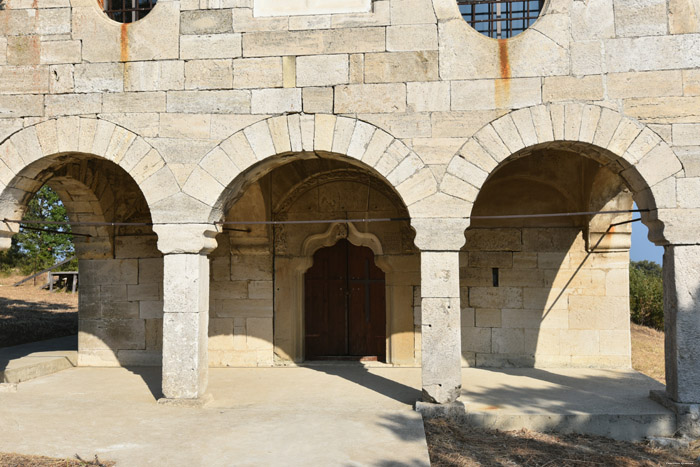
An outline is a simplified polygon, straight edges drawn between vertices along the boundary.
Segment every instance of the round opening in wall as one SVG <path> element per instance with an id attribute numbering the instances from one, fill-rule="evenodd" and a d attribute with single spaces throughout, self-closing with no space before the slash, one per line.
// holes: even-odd
<path id="1" fill-rule="evenodd" d="M 506 39 L 517 35 L 525 30 L 537 20 L 543 8 L 545 0 L 457 0 L 460 11 L 465 21 L 482 34 L 495 39 Z"/>
<path id="2" fill-rule="evenodd" d="M 113 20 L 122 23 L 132 23 L 146 16 L 153 8 L 158 0 L 105 0 L 100 1 L 106 14 Z"/>

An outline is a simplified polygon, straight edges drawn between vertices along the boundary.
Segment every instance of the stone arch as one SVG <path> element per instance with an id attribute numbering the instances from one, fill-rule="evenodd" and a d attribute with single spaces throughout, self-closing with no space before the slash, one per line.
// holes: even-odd
<path id="1" fill-rule="evenodd" d="M 463 204 L 461 199 L 439 193 L 437 183 L 433 174 L 420 157 L 402 142 L 378 127 L 357 119 L 325 114 L 308 115 L 302 114 L 292 114 L 265 119 L 237 132 L 222 142 L 203 158 L 183 186 L 183 192 L 212 208 L 207 222 L 215 222 L 221 219 L 231 201 L 235 199 L 248 179 L 256 179 L 287 161 L 292 154 L 314 154 L 332 158 L 341 158 L 347 162 L 373 170 L 397 192 L 412 217 L 433 217 L 437 214 L 424 206 L 429 200 L 438 197 L 441 202 L 433 203 L 438 211 L 447 205 Z"/>
<path id="2" fill-rule="evenodd" d="M 140 136 L 129 130 L 102 119 L 75 117 L 59 117 L 19 130 L 0 144 L 0 218 L 20 218 L 26 203 L 33 193 L 33 189 L 41 186 L 42 180 L 33 180 L 53 164 L 57 158 L 74 154 L 86 155 L 112 162 L 122 168 L 134 181 L 141 191 L 150 209 L 157 202 L 178 188 L 176 182 L 172 187 L 162 185 L 169 180 L 163 177 L 164 171 L 170 172 L 159 152 Z M 2 227 L 10 237 L 19 227 L 15 225 L 7 225 Z"/>
<path id="3" fill-rule="evenodd" d="M 675 186 L 668 190 L 668 183 L 675 183 L 675 175 L 683 170 L 682 164 L 669 145 L 656 133 L 648 127 L 613 110 L 601 106 L 572 103 L 571 104 L 539 105 L 513 111 L 487 124 L 474 134 L 452 158 L 440 186 L 440 191 L 473 204 L 485 181 L 500 167 L 515 158 L 526 156 L 536 150 L 547 147 L 555 147 L 585 154 L 621 177 L 630 188 L 638 205 L 651 211 L 641 216 L 650 230 L 650 239 L 658 244 L 665 243 L 662 220 L 658 219 L 657 210 L 676 207 Z"/>

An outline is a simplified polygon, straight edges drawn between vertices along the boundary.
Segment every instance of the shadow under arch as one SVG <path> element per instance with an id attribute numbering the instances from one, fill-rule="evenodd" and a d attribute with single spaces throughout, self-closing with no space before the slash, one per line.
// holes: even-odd
<path id="1" fill-rule="evenodd" d="M 162 293 L 163 259 L 156 247 L 157 238 L 151 227 L 152 219 L 148 203 L 136 180 L 121 166 L 112 161 L 94 154 L 71 152 L 61 152 L 39 158 L 25 165 L 9 180 L 0 197 L 0 219 L 21 220 L 31 197 L 45 184 L 56 191 L 66 208 L 73 232 L 81 235 L 73 238 L 80 271 L 78 362 L 80 366 L 131 366 L 136 365 L 159 366 L 161 362 L 162 332 Z M 6 222 L 4 229 L 8 238 L 19 229 L 19 224 Z"/>
<path id="2" fill-rule="evenodd" d="M 499 169 L 509 162 L 547 148 L 558 149 L 582 155 L 595 161 L 623 179 L 631 191 L 638 206 L 647 212 L 642 212 L 642 220 L 649 229 L 649 240 L 658 245 L 668 244 L 663 233 L 663 218 L 659 210 L 676 208 L 674 190 L 667 190 L 667 186 L 684 167 L 670 146 L 655 132 L 645 125 L 614 110 L 596 105 L 568 104 L 551 104 L 534 106 L 513 111 L 487 124 L 474 134 L 451 159 L 447 169 L 447 174 L 441 184 L 441 191 L 463 198 L 473 203 L 487 179 Z M 460 183 L 447 183 L 456 180 Z"/>
<path id="3" fill-rule="evenodd" d="M 230 183 L 223 195 L 229 198 L 217 200 L 213 221 L 224 220 L 223 232 L 217 239 L 219 246 L 210 256 L 213 266 L 210 312 L 210 365 L 215 366 L 246 365 L 239 358 L 251 349 L 246 350 L 241 342 L 255 343 L 257 360 L 248 360 L 247 365 L 275 366 L 303 362 L 303 271 L 310 267 L 314 251 L 347 237 L 352 243 L 369 247 L 378 257 L 377 263 L 387 274 L 387 296 L 403 295 L 396 303 L 386 304 L 400 310 L 401 319 L 388 320 L 388 336 L 401 335 L 397 339 L 406 345 L 410 334 L 410 358 L 414 360 L 414 288 L 420 285 L 419 260 L 413 241 L 408 209 L 395 186 L 375 168 L 361 160 L 338 153 L 314 150 L 276 154 L 254 164 Z M 249 291 L 234 302 L 226 298 L 246 279 Z M 356 222 L 346 223 L 344 219 L 392 218 L 386 223 Z M 263 284 L 270 288 L 269 294 L 251 295 L 251 287 Z M 231 327 L 242 335 L 237 345 L 230 337 Z M 282 222 L 277 225 L 245 225 L 245 220 L 263 223 Z M 413 283 L 398 283 L 409 274 Z M 376 157 L 391 157 L 382 153 Z"/>
<path id="4" fill-rule="evenodd" d="M 505 216 L 631 210 L 633 198 L 643 211 L 641 218 L 650 230 L 650 241 L 665 245 L 662 209 L 675 207 L 675 194 L 667 188 L 683 168 L 670 147 L 654 131 L 612 110 L 591 105 L 569 104 L 531 107 L 514 111 L 484 126 L 454 155 L 440 188 L 455 196 L 461 195 L 474 203 L 462 263 L 462 297 L 469 297 L 463 303 L 463 340 L 467 342 L 465 360 L 478 366 L 570 366 L 629 367 L 629 306 L 627 279 L 629 234 L 626 223 L 633 217 L 628 213 L 533 218 L 487 219 L 494 215 Z M 494 235 L 480 234 L 478 228 L 494 228 L 517 233 L 512 245 L 493 247 Z M 555 156 L 579 160 L 576 170 L 567 172 L 566 163 L 551 163 Z M 510 262 L 496 264 L 495 251 L 508 251 Z M 522 186 L 518 193 L 510 184 Z M 567 355 L 560 354 L 565 346 Z"/>

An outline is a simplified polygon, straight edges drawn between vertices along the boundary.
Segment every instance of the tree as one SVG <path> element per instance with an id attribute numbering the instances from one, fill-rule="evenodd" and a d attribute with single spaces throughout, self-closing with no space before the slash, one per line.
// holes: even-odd
<path id="1" fill-rule="evenodd" d="M 656 262 L 646 261 L 631 262 L 629 271 L 630 277 L 630 303 L 631 317 L 632 321 L 638 324 L 647 326 L 662 330 L 664 330 L 663 290 L 662 269 Z"/>
<path id="2" fill-rule="evenodd" d="M 11 249 L 0 257 L 0 262 L 18 267 L 25 273 L 38 272 L 74 255 L 75 251 L 72 239 L 70 225 L 23 224 L 18 234 L 14 236 Z M 45 185 L 30 199 L 23 221 L 35 221 L 68 222 L 67 212 L 57 193 Z M 65 265 L 61 269 L 74 269 L 78 266 L 72 262 Z"/>

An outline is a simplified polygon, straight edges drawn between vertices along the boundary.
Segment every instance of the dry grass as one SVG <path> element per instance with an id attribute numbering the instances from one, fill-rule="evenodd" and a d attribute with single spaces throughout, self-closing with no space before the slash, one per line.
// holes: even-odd
<path id="1" fill-rule="evenodd" d="M 632 363 L 634 369 L 664 384 L 665 384 L 664 338 L 664 333 L 648 327 L 638 325 L 631 323 L 632 343 Z"/>
<path id="2" fill-rule="evenodd" d="M 0 347 L 4 347 L 53 338 L 77 334 L 78 326 L 78 294 L 74 294 L 59 292 L 50 293 L 40 287 L 35 287 L 31 281 L 18 287 L 12 285 L 24 277 L 16 276 L 10 276 L 0 277 Z M 46 278 L 38 278 L 38 284 L 45 283 Z"/>
<path id="3" fill-rule="evenodd" d="M 581 435 L 543 434 L 525 430 L 510 432 L 501 432 L 494 430 L 479 429 L 443 419 L 424 420 L 431 462 L 431 466 L 459 466 L 463 467 L 512 465 L 519 466 L 559 467 L 578 466 L 651 466 L 680 464 L 697 465 L 694 461 L 700 452 L 681 452 L 660 450 L 644 444 L 616 441 L 607 438 Z"/>
<path id="4" fill-rule="evenodd" d="M 41 456 L 33 456 L 8 453 L 0 453 L 0 467 L 94 467 L 112 467 L 116 463 L 109 461 L 100 461 L 97 456 L 92 460 L 84 460 L 77 456 L 73 459 L 64 459 L 52 458 Z"/>

